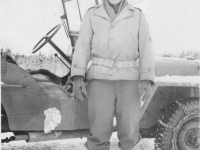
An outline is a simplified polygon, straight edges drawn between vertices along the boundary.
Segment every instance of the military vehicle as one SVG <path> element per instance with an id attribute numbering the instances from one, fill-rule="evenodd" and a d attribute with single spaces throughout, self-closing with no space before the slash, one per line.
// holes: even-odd
<path id="1" fill-rule="evenodd" d="M 1 89 L 2 93 L 1 98 L 1 118 L 2 122 L 1 127 L 1 132 L 12 132 L 15 134 L 9 138 L 2 139 L 2 142 L 6 142 L 22 140 L 29 142 L 33 142 L 53 140 L 86 137 L 89 135 L 89 125 L 87 113 L 87 100 L 83 101 L 74 98 L 72 88 L 73 84 L 70 78 L 70 65 L 72 60 L 72 56 L 67 56 L 52 40 L 53 36 L 57 33 L 62 25 L 57 25 L 40 40 L 33 50 L 34 53 L 41 49 L 46 43 L 50 43 L 60 55 L 64 59 L 68 62 L 65 69 L 69 69 L 69 73 L 62 77 L 57 76 L 53 73 L 45 69 L 35 70 L 26 70 L 18 66 L 16 62 L 9 55 L 2 53 L 1 58 Z M 200 148 L 200 128 L 199 121 L 200 117 L 199 110 L 199 89 L 200 79 L 199 75 L 200 69 L 200 65 L 199 60 L 194 60 L 183 58 L 174 58 L 168 57 L 159 57 L 155 59 L 155 70 L 156 78 L 152 96 L 142 104 L 142 114 L 140 124 L 140 132 L 143 138 L 148 137 L 155 138 L 155 149 L 160 150 L 196 150 Z M 64 14 L 61 18 L 67 37 L 70 39 L 73 50 L 78 36 L 78 31 L 74 31 L 70 29 L 66 5 L 71 2 L 75 2 L 78 4 L 78 0 L 61 0 L 63 6 Z M 77 4 L 78 11 L 81 19 L 80 8 Z M 99 2 L 96 0 L 96 6 Z M 115 131 L 115 126 L 112 130 Z"/>

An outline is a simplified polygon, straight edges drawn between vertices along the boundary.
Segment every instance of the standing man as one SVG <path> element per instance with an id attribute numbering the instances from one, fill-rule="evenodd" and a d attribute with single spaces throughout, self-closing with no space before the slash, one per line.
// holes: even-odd
<path id="1" fill-rule="evenodd" d="M 90 150 L 107 150 L 111 147 L 109 142 L 113 129 L 113 118 L 115 113 L 117 124 L 117 128 L 119 143 L 119 147 L 123 150 L 137 150 L 137 146 L 136 146 L 140 139 L 139 130 L 139 122 L 141 118 L 141 103 L 139 89 L 145 93 L 144 99 L 148 98 L 151 93 L 151 86 L 154 82 L 154 68 L 152 44 L 148 27 L 143 14 L 140 9 L 135 8 L 128 4 L 126 0 L 103 0 L 102 4 L 88 10 L 83 19 L 78 40 L 77 41 L 73 58 L 71 74 L 74 81 L 74 93 L 76 98 L 82 100 L 88 97 L 88 113 L 91 133 L 87 140 L 86 147 Z M 88 89 L 86 90 L 84 82 L 85 77 L 88 81 Z M 88 61 L 92 61 L 92 65 L 88 67 Z M 139 66 L 135 61 L 139 59 Z"/>

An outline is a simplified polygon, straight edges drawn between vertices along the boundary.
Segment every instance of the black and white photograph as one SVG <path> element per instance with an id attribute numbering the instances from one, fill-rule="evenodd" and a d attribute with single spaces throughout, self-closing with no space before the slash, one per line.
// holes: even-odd
<path id="1" fill-rule="evenodd" d="M 0 0 L 0 39 L 1 61 L 1 145 L 0 150 L 200 150 L 200 145 L 200 11 L 200 0 L 194 0 Z"/>

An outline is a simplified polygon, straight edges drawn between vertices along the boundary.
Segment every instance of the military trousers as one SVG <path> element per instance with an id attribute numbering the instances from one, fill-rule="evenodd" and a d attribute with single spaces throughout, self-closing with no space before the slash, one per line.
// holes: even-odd
<path id="1" fill-rule="evenodd" d="M 88 150 L 109 150 L 110 146 L 110 140 L 113 130 L 113 119 L 114 115 L 116 116 L 117 126 L 117 133 L 119 141 L 119 147 L 123 150 L 137 150 L 136 146 L 140 139 L 139 129 L 139 125 L 141 110 L 141 105 L 139 89 L 139 81 L 125 80 L 114 80 L 116 81 L 108 80 L 104 80 L 94 79 L 88 82 L 88 114 L 90 126 L 90 135 L 87 139 L 87 141 L 85 145 Z"/>

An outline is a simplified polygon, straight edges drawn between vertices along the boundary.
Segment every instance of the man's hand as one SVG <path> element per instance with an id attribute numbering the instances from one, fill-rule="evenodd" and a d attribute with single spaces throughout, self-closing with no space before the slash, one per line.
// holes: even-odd
<path id="1" fill-rule="evenodd" d="M 140 89 L 143 94 L 144 92 L 144 96 L 142 98 L 143 103 L 145 101 L 149 98 L 152 93 L 151 81 L 147 80 L 142 80 L 144 81 L 141 81 Z"/>
<path id="2" fill-rule="evenodd" d="M 86 99 L 87 97 L 87 93 L 84 81 L 84 77 L 82 76 L 74 76 L 73 79 L 74 82 L 73 87 L 73 91 L 75 98 L 80 99 L 82 101 Z"/>

